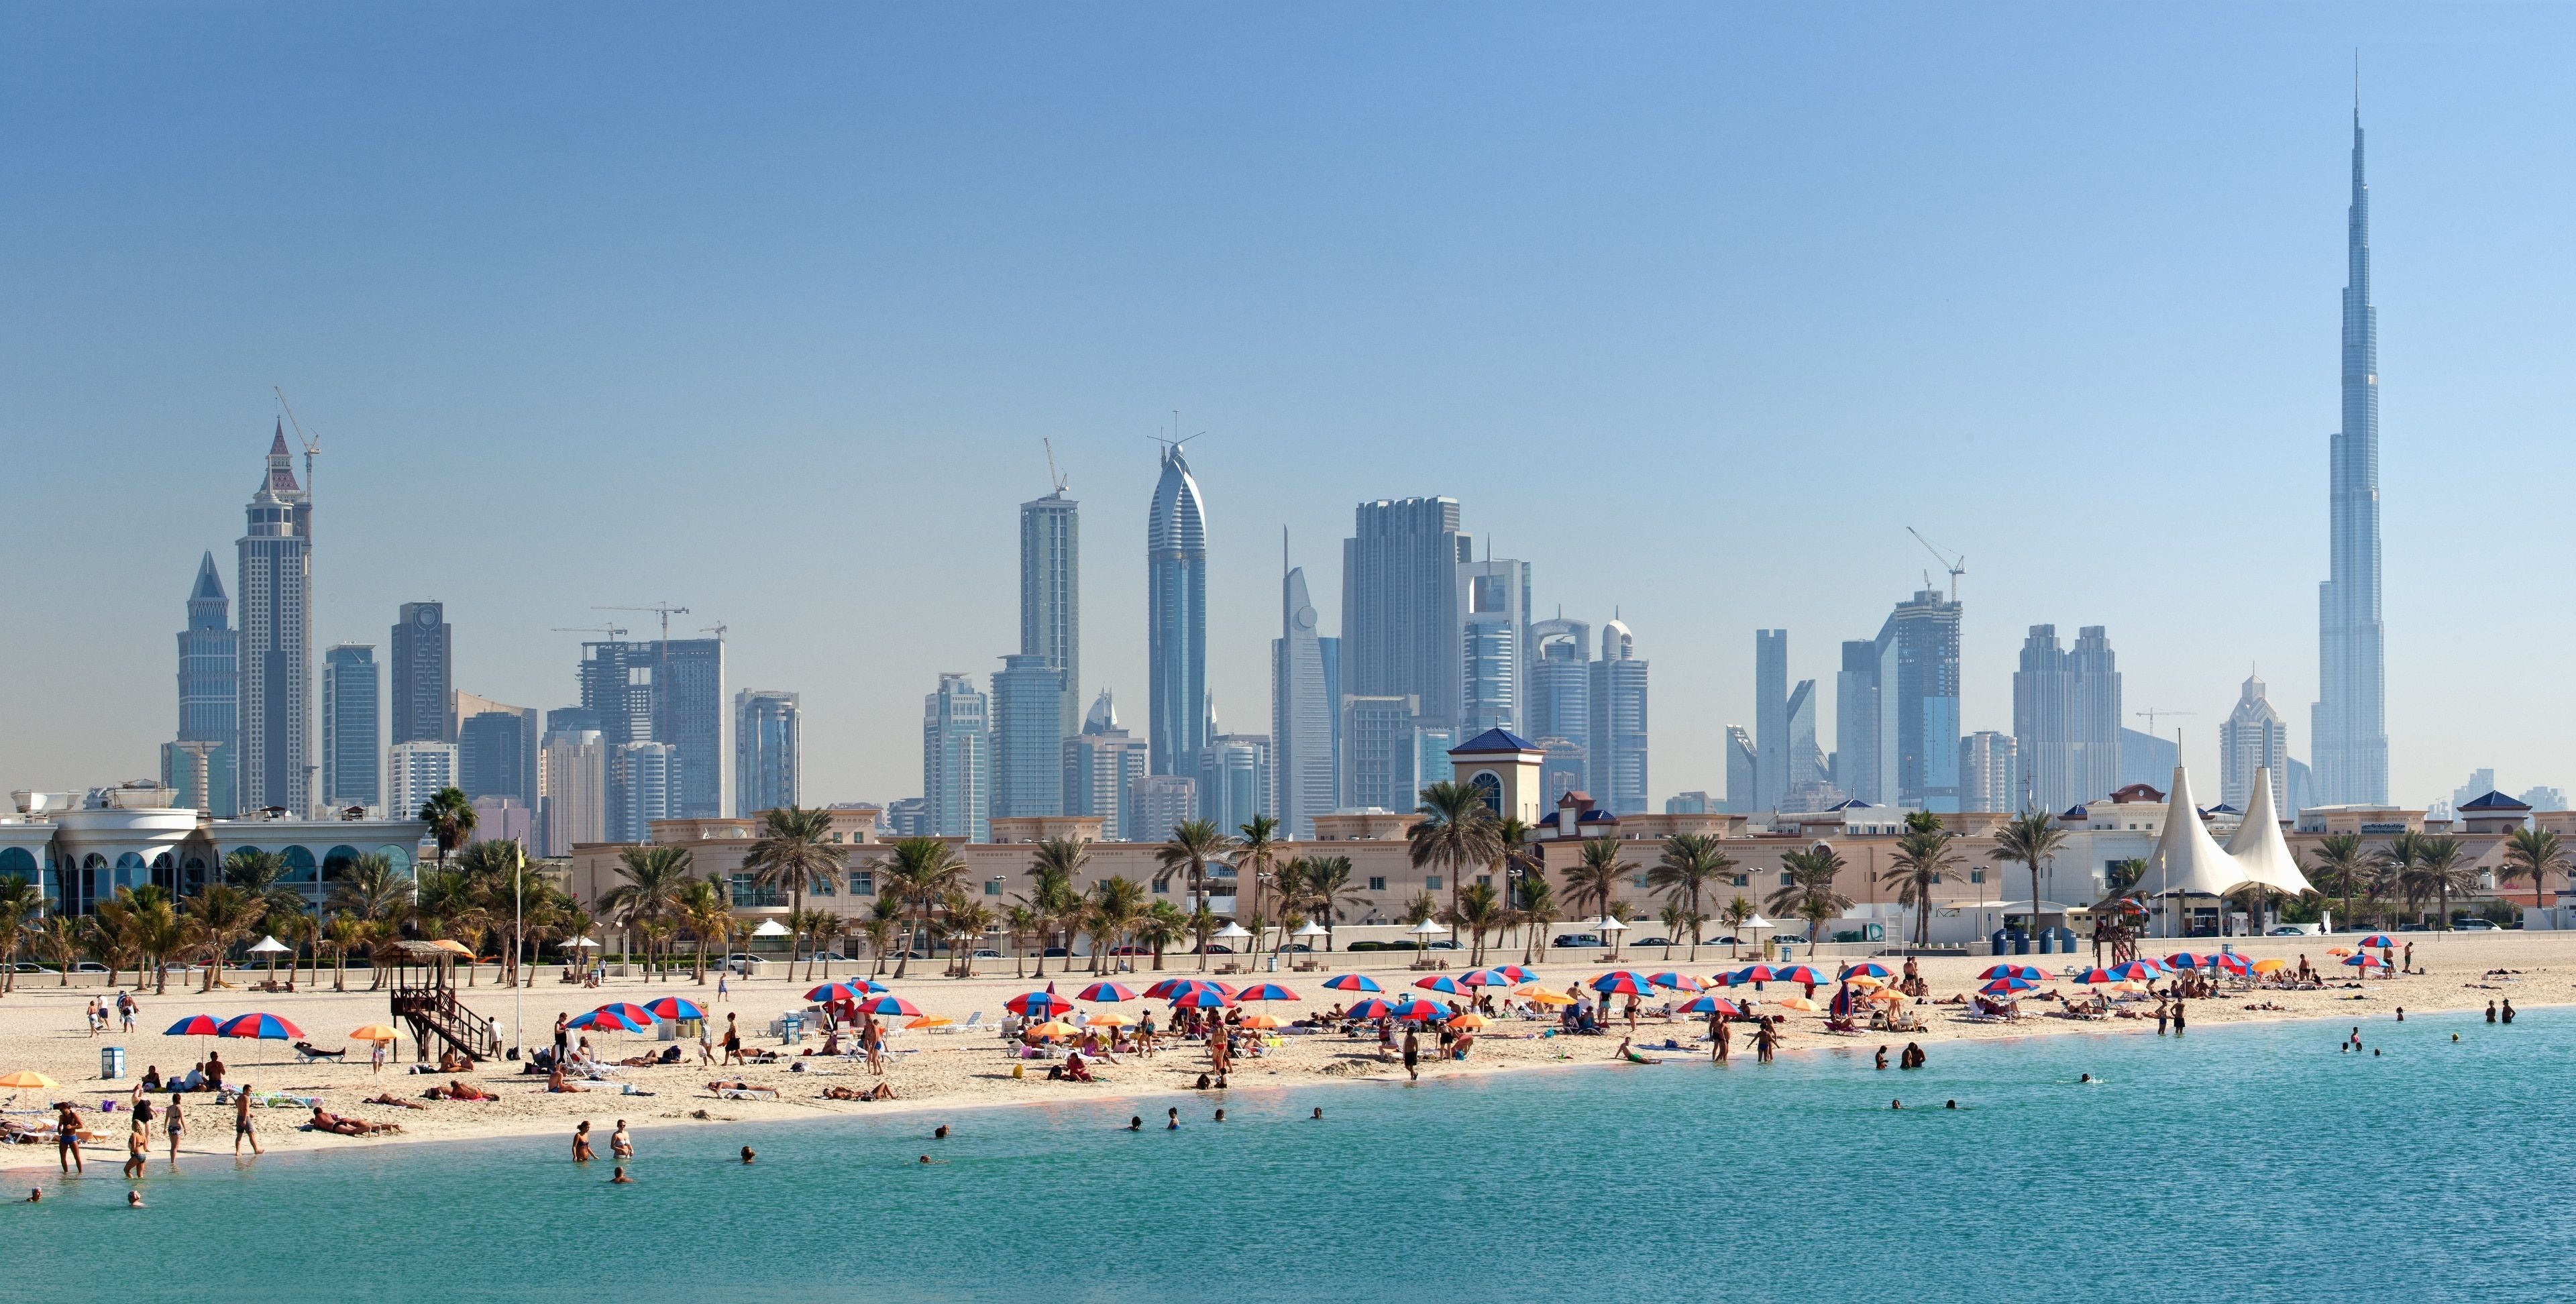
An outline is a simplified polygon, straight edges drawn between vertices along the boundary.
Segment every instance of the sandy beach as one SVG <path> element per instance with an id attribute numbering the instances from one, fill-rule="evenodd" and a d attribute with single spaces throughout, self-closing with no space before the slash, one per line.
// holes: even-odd
<path id="1" fill-rule="evenodd" d="M 747 1045 L 787 1052 L 777 1064 L 717 1070 L 698 1064 L 693 1040 L 679 1065 L 619 1069 L 615 1080 L 578 1094 L 555 1094 L 511 1061 L 492 1061 L 466 1077 L 498 1098 L 487 1102 L 421 1101 L 422 1090 L 449 1078 L 408 1074 L 409 1060 L 371 1074 L 365 1045 L 344 1040 L 351 1028 L 390 1020 L 386 997 L 353 972 L 351 990 L 279 994 L 235 990 L 144 992 L 135 1033 L 86 1031 L 84 1006 L 107 988 L 32 975 L 0 1003 L 0 1072 L 32 1068 L 63 1083 L 58 1091 L 22 1091 L 6 1102 L 16 1121 L 36 1124 L 49 1100 L 73 1100 L 101 1139 L 84 1152 L 89 1164 L 121 1162 L 124 1115 L 98 1113 L 102 1099 L 123 1099 L 148 1066 L 176 1076 L 216 1048 L 231 1067 L 226 1082 L 320 1099 L 333 1112 L 401 1126 L 400 1134 L 371 1140 L 297 1130 L 307 1112 L 283 1107 L 256 1110 L 261 1141 L 271 1152 L 536 1134 L 565 1136 L 584 1117 L 602 1134 L 620 1117 L 640 1128 L 1139 1097 L 1189 1091 L 1208 1061 L 1196 1045 L 1100 1065 L 1094 1085 L 1047 1080 L 1042 1062 L 1014 1080 L 1011 1054 L 993 1030 L 895 1033 L 886 1076 L 898 1099 L 878 1104 L 824 1100 L 825 1088 L 874 1084 L 862 1061 L 797 1056 L 766 1029 L 813 985 L 798 978 L 733 979 L 720 1002 L 714 983 L 611 978 L 596 990 L 559 984 L 551 969 L 521 995 L 526 1046 L 547 1045 L 556 1013 L 677 994 L 739 1019 Z M 2576 1002 L 2576 934 L 2504 932 L 2408 935 L 2420 973 L 2315 991 L 2226 992 L 2189 1003 L 2193 1028 L 2261 1021 L 2329 1019 L 2368 1026 L 2407 1013 L 2479 1007 L 2509 997 L 2519 1009 Z M 2145 1018 L 2080 1021 L 2054 1015 L 2046 991 L 2080 990 L 2058 981 L 2024 997 L 2025 1018 L 2009 1023 L 1969 1022 L 1958 1004 L 1917 1005 L 1929 1028 L 1920 1034 L 1829 1034 L 1822 1014 L 1787 1013 L 1785 1053 L 1917 1041 L 1936 1055 L 1941 1044 L 2067 1033 L 2155 1035 L 2152 1003 L 2139 1006 Z M 1379 1061 L 1374 1040 L 1290 1034 L 1265 1057 L 1238 1061 L 1232 1086 L 1270 1088 L 1404 1079 L 1402 1065 Z M 1424 1062 L 1424 1077 L 1611 1063 L 1624 1024 L 1605 1037 L 1538 1037 L 1539 1023 L 1501 1019 L 1483 1031 L 1468 1063 Z M 1008 997 L 1043 986 L 1035 977 L 942 978 L 919 968 L 893 990 L 931 1015 L 998 1022 Z M 319 1047 L 351 1047 L 347 1062 L 299 1063 L 286 1043 L 162 1036 L 161 1030 L 190 1014 L 232 1015 L 258 1009 L 294 1020 Z M 1290 1020 L 1348 999 L 1320 985 L 1332 973 L 1365 972 L 1394 996 L 1420 977 L 1399 957 L 1364 955 L 1359 966 L 1263 976 L 1306 998 L 1256 1007 Z M 230 1155 L 230 1108 L 195 1094 L 181 1159 Z M 2238 952 L 2353 972 L 2325 954 L 2345 938 L 2233 939 Z M 1695 964 L 1683 949 L 1623 955 L 1620 967 L 1709 975 L 1730 967 L 1726 947 L 1703 947 Z M 1920 960 L 1935 1001 L 1971 990 L 1991 958 Z M 1555 990 L 1611 967 L 1598 952 L 1559 953 L 1532 965 Z M 510 1037 L 513 994 L 485 975 L 464 997 Z M 1659 1048 L 1668 1036 L 1703 1058 L 1697 1021 L 1645 1019 L 1637 1043 Z M 778 1089 L 778 1100 L 715 1099 L 705 1084 L 720 1077 Z M 54 1168 L 52 1146 L 0 1147 L 0 1168 Z M 663 1049 L 651 1035 L 617 1034 L 597 1042 L 612 1058 Z M 98 1078 L 102 1046 L 125 1047 L 128 1077 L 112 1082 Z M 1068 997 L 1093 979 L 1049 968 L 1049 978 Z M 1158 977 L 1146 963 L 1118 980 L 1140 991 Z M 426 1109 L 359 1103 L 387 1090 Z M 2059 960 L 2091 957 L 2014 957 L 2060 973 Z M 1131 1017 L 1150 1006 L 1167 1021 L 1163 1001 L 1119 1005 Z M 1165 975 L 1196 975 L 1194 963 L 1174 957 Z M 166 1140 L 155 1131 L 155 1166 L 165 1164 Z M 1794 995 L 1797 988 L 1772 983 L 1765 997 Z M 1750 1037 L 1739 1032 L 1736 1055 L 1750 1059 Z"/>

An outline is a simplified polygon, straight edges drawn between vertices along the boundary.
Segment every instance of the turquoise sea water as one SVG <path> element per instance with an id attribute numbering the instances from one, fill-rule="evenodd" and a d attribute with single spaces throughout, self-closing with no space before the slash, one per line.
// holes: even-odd
<path id="1" fill-rule="evenodd" d="M 606 1165 L 575 1169 L 560 1140 L 378 1148 L 235 1164 L 208 1158 L 147 1180 L 148 1210 L 128 1211 L 111 1162 L 41 1205 L 0 1208 L 12 1248 L 0 1297 L 23 1299 L 427 1299 L 1396 1300 L 2568 1299 L 2576 1296 L 2576 1137 L 2565 1101 L 2576 1058 L 2576 1011 L 2534 1011 L 2508 1029 L 2459 1015 L 2362 1024 L 2381 1056 L 2338 1054 L 2347 1023 L 2198 1030 L 2180 1041 L 2126 1033 L 1935 1048 L 1923 1072 L 1871 1071 L 1865 1046 L 1719 1070 L 1694 1060 L 1404 1086 L 1373 1084 L 949 1115 L 958 1135 L 930 1142 L 931 1115 L 644 1130 L 634 1186 L 608 1187 Z M 1183 1130 L 1160 1129 L 1165 1104 L 1182 1106 Z"/>

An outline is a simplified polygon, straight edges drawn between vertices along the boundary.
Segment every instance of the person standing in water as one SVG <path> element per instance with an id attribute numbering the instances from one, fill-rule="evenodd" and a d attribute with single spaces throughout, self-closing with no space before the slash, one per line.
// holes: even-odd
<path id="1" fill-rule="evenodd" d="M 1409 1024 L 1403 1037 L 1402 1054 L 1404 1065 L 1411 1080 L 1418 1081 L 1419 1042 L 1415 1031 Z"/>
<path id="2" fill-rule="evenodd" d="M 2509 998 L 2505 998 L 2502 1004 L 2501 1015 L 2501 1022 L 2510 1025 L 2514 1020 L 2515 1014 Z"/>
<path id="3" fill-rule="evenodd" d="M 174 1092 L 166 1112 L 165 1128 L 168 1141 L 170 1161 L 174 1168 L 185 1130 L 185 1125 L 180 1094 Z"/>
<path id="4" fill-rule="evenodd" d="M 235 1150 L 238 1158 L 242 1144 L 246 1139 L 250 1144 L 254 1155 L 265 1154 L 257 1138 L 251 1115 L 250 1090 L 245 1082 L 236 1088 L 236 1129 Z"/>

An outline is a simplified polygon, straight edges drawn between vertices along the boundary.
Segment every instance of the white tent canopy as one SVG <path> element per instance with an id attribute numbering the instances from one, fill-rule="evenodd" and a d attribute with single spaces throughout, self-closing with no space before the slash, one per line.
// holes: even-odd
<path id="1" fill-rule="evenodd" d="M 1319 937 L 1328 935 L 1329 930 L 1317 923 L 1309 921 L 1294 932 L 1292 936 L 1300 938 L 1306 938 Z"/>
<path id="2" fill-rule="evenodd" d="M 274 936 L 270 935 L 265 937 L 258 943 L 247 949 L 252 954 L 282 953 L 291 949 L 278 941 Z"/>
<path id="3" fill-rule="evenodd" d="M 1250 932 L 1236 923 L 1229 922 L 1225 927 L 1217 931 L 1213 936 L 1217 938 L 1230 940 L 1248 938 L 1252 936 Z"/>
<path id="4" fill-rule="evenodd" d="M 2240 827 L 2224 849 L 2236 864 L 2241 885 L 2259 885 L 2296 896 L 2313 890 L 2282 834 L 2268 768 L 2257 769 L 2248 810 Z"/>
<path id="5" fill-rule="evenodd" d="M 2142 898 L 2175 895 L 2220 896 L 2245 882 L 2235 862 L 2208 832 L 2191 797 L 2187 772 L 2177 765 L 2162 834 L 2136 891 Z"/>

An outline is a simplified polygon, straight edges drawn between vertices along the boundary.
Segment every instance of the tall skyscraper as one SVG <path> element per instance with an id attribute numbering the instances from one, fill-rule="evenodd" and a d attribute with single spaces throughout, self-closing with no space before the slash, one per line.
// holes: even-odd
<path id="1" fill-rule="evenodd" d="M 385 800 L 380 779 L 383 748 L 379 701 L 379 668 L 372 645 L 342 644 L 326 649 L 322 685 L 322 776 L 324 805 L 334 808 L 382 806 Z"/>
<path id="2" fill-rule="evenodd" d="M 470 799 L 508 799 L 534 811 L 540 784 L 538 769 L 541 732 L 537 710 L 505 707 L 464 714 L 458 730 L 459 786 Z"/>
<path id="3" fill-rule="evenodd" d="M 390 635 L 389 737 L 392 743 L 419 741 L 457 742 L 460 721 L 452 710 L 453 674 L 452 627 L 444 620 L 443 603 L 433 601 L 402 604 Z"/>
<path id="4" fill-rule="evenodd" d="M 1148 572 L 1149 762 L 1153 774 L 1188 776 L 1196 772 L 1198 753 L 1207 738 L 1206 621 L 1207 548 L 1202 496 L 1178 443 L 1166 445 L 1147 525 Z"/>
<path id="5" fill-rule="evenodd" d="M 1756 745 L 1750 733 L 1741 725 L 1725 726 L 1726 784 L 1724 808 L 1728 813 L 1751 814 L 1759 809 L 1756 803 L 1758 761 Z"/>
<path id="6" fill-rule="evenodd" d="M 1098 817 L 1102 822 L 1102 838 L 1109 840 L 1127 839 L 1129 796 L 1135 781 L 1147 773 L 1147 747 L 1119 724 L 1110 692 L 1103 689 L 1086 713 L 1081 733 L 1064 741 L 1062 812 L 1069 815 Z"/>
<path id="7" fill-rule="evenodd" d="M 738 817 L 797 804 L 801 755 L 801 696 L 790 691 L 745 689 L 735 695 L 735 806 Z M 1053 779 L 1053 761 L 1050 757 L 1049 778 Z"/>
<path id="8" fill-rule="evenodd" d="M 2376 350 L 2376 312 L 2370 297 L 2369 200 L 2364 171 L 2364 141 L 2357 103 L 2354 111 L 2348 239 L 2348 281 L 2342 296 L 2341 430 L 2332 437 L 2330 456 L 2330 577 L 2320 585 L 2320 698 L 2311 709 L 2314 780 L 2320 804 L 2384 804 L 2388 799 L 2388 751 L 2385 722 L 2379 475 L 2379 391 Z"/>
<path id="9" fill-rule="evenodd" d="M 1337 803 L 1335 729 L 1339 691 L 1327 652 L 1337 650 L 1339 640 L 1319 635 L 1319 614 L 1310 599 L 1302 568 L 1286 568 L 1282 580 L 1281 636 L 1273 642 L 1273 765 L 1277 790 L 1273 807 L 1288 837 L 1312 838 L 1314 816 L 1332 811 Z"/>
<path id="10" fill-rule="evenodd" d="M 717 639 L 585 642 L 578 674 L 582 709 L 596 713 L 604 742 L 612 749 L 637 740 L 666 742 L 676 749 L 677 818 L 712 818 L 722 815 L 724 753 L 723 642 Z"/>
<path id="11" fill-rule="evenodd" d="M 2083 627 L 2072 650 L 2060 648 L 2054 625 L 2030 626 L 2014 678 L 2014 733 L 2024 793 L 2017 793 L 2014 809 L 2034 808 L 2054 812 L 2104 797 L 2122 785 L 2121 679 L 2103 627 Z"/>
<path id="12" fill-rule="evenodd" d="M 1986 729 L 1969 735 L 1960 742 L 1961 762 L 1962 810 L 1973 812 L 2018 812 L 2020 802 L 2016 742 L 2010 735 Z"/>
<path id="13" fill-rule="evenodd" d="M 1340 700 L 1340 807 L 1411 811 L 1418 806 L 1418 790 L 1414 786 L 1414 740 L 1418 725 L 1419 701 L 1411 695 L 1365 695 L 1345 692 Z"/>
<path id="14" fill-rule="evenodd" d="M 237 781 L 239 686 L 237 637 L 229 621 L 229 602 L 210 552 L 204 555 L 187 603 L 187 626 L 178 635 L 178 722 L 176 742 L 163 748 L 163 783 L 196 798 L 188 804 L 221 819 L 238 814 Z M 178 780 L 195 775 L 195 788 Z"/>
<path id="15" fill-rule="evenodd" d="M 1854 799 L 1877 805 L 1887 799 L 1881 773 L 1879 674 L 1882 651 L 1875 640 L 1849 640 L 1842 643 L 1842 666 L 1836 677 L 1836 785 Z"/>
<path id="16" fill-rule="evenodd" d="M 1469 738 L 1495 727 L 1517 732 L 1526 727 L 1526 666 L 1531 569 L 1526 562 L 1504 559 L 1462 563 L 1457 569 L 1457 603 L 1460 614 L 1461 702 L 1458 732 Z"/>
<path id="17" fill-rule="evenodd" d="M 991 814 L 995 816 L 1047 816 L 1063 812 L 1063 773 L 1062 672 L 1053 667 L 1044 654 L 1026 653 L 1002 657 L 1004 668 L 991 676 L 992 745 L 993 749 Z"/>
<path id="18" fill-rule="evenodd" d="M 1213 736 L 1204 752 L 1196 791 L 1200 818 L 1211 820 L 1228 836 L 1239 836 L 1239 829 L 1257 815 L 1277 813 L 1272 803 L 1272 748 L 1269 736 L 1256 734 L 1221 734 Z"/>
<path id="19" fill-rule="evenodd" d="M 1599 659 L 1593 663 L 1589 693 L 1591 716 L 1589 731 L 1590 775 L 1596 804 L 1620 816 L 1648 812 L 1649 768 L 1648 661 L 1637 658 L 1632 631 L 1615 618 L 1602 626 Z"/>
<path id="20" fill-rule="evenodd" d="M 1783 757 L 1785 776 L 1781 807 L 1785 810 L 1817 810 L 1830 803 L 1817 801 L 1817 789 L 1825 780 L 1815 721 L 1816 680 L 1799 680 L 1791 690 L 1785 706 L 1786 744 Z"/>
<path id="21" fill-rule="evenodd" d="M 1080 688 L 1079 625 L 1079 505 L 1058 487 L 1047 496 L 1020 504 L 1020 654 L 1040 656 L 1060 677 L 1058 738 L 1074 736 L 1084 714 Z"/>
<path id="22" fill-rule="evenodd" d="M 2265 682 L 2251 674 L 2241 687 L 2239 700 L 2219 729 L 2222 801 L 2240 811 L 2249 809 L 2255 773 L 2266 768 L 2275 776 L 2287 776 L 2287 738 L 2285 722 L 2267 700 Z M 2296 809 L 2282 811 L 2295 818 Z"/>
<path id="23" fill-rule="evenodd" d="M 1776 811 L 1788 782 L 1788 709 L 1789 681 L 1787 669 L 1788 632 L 1784 629 L 1756 630 L 1755 703 L 1755 727 L 1756 771 L 1753 810 Z"/>
<path id="24" fill-rule="evenodd" d="M 394 744 L 388 751 L 388 765 L 386 806 L 388 815 L 397 818 L 413 818 L 438 791 L 458 785 L 458 745 L 429 740 Z"/>
<path id="25" fill-rule="evenodd" d="M 1535 740 L 1546 737 L 1560 738 L 1580 746 L 1588 745 L 1590 721 L 1589 699 L 1591 646 L 1589 624 L 1560 617 L 1531 622 L 1528 632 L 1530 646 L 1526 674 L 1529 695 L 1527 736 Z M 1589 777 L 1577 786 L 1589 791 Z"/>
<path id="26" fill-rule="evenodd" d="M 990 841 L 991 749 L 989 698 L 974 689 L 969 675 L 944 672 L 934 693 L 926 695 L 923 724 L 923 775 L 932 835 L 967 838 L 977 843 Z"/>
<path id="27" fill-rule="evenodd" d="M 1459 652 L 1460 614 L 1456 568 L 1473 560 L 1471 536 L 1460 532 L 1458 500 L 1441 497 L 1374 501 L 1357 506 L 1354 534 L 1344 545 L 1342 638 L 1343 694 L 1365 697 L 1413 697 L 1423 724 L 1437 728 L 1455 728 L 1461 701 L 1463 660 Z"/>
<path id="28" fill-rule="evenodd" d="M 608 801 L 607 838 L 615 842 L 642 842 L 649 839 L 652 821 L 679 817 L 680 760 L 676 746 L 655 741 L 639 740 L 609 747 L 607 781 Z"/>
<path id="29" fill-rule="evenodd" d="M 1877 777 L 1883 800 L 1941 814 L 1961 811 L 1958 770 L 1960 723 L 1960 628 L 1962 604 L 1928 588 L 1897 604 L 1876 640 L 1881 650 L 1878 694 L 1881 742 Z"/>
<path id="30" fill-rule="evenodd" d="M 1136 778 L 1132 783 L 1127 805 L 1127 839 L 1134 842 L 1157 843 L 1167 841 L 1174 826 L 1199 817 L 1195 779 L 1186 776 L 1149 774 Z"/>
<path id="31" fill-rule="evenodd" d="M 236 769 L 240 806 L 249 811 L 277 806 L 301 817 L 312 809 L 311 539 L 312 505 L 309 493 L 297 483 L 281 423 L 272 441 L 260 484 L 246 507 L 247 531 L 237 543 L 237 590 L 240 602 L 237 717 L 240 745 Z"/>
<path id="32" fill-rule="evenodd" d="M 541 748 L 543 790 L 539 814 L 544 856 L 567 855 L 576 843 L 598 843 L 607 839 L 607 749 L 597 728 L 555 727 L 551 712 L 549 728 Z"/>

